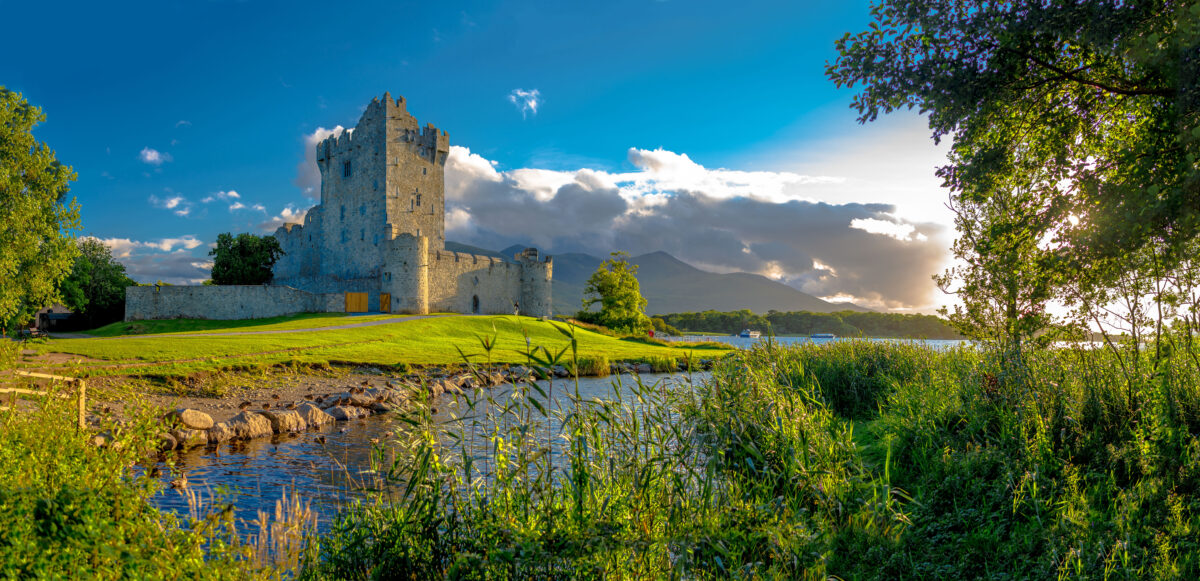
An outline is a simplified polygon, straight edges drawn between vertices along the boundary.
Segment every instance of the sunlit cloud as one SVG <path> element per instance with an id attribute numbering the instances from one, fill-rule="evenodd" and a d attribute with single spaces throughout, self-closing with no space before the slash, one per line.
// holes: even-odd
<path id="1" fill-rule="evenodd" d="M 144 147 L 139 154 L 139 158 L 142 162 L 150 165 L 159 166 L 166 162 L 172 161 L 172 157 L 167 153 L 159 151 L 149 147 Z"/>
<path id="2" fill-rule="evenodd" d="M 520 88 L 512 90 L 508 97 L 509 101 L 516 106 L 524 118 L 530 115 L 536 116 L 542 103 L 542 98 L 538 89 L 526 90 Z"/>

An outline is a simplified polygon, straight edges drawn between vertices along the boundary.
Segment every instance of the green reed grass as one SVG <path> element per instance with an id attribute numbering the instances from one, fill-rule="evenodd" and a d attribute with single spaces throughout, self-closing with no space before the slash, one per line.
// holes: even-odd
<path id="1" fill-rule="evenodd" d="M 300 577 L 365 579 L 384 574 L 408 578 L 682 578 L 892 579 L 897 578 L 1197 578 L 1200 572 L 1200 375 L 1195 358 L 1180 352 L 1157 362 L 1141 361 L 1139 375 L 1122 371 L 1114 352 L 1068 348 L 1029 353 L 1020 372 L 984 347 L 935 351 L 919 344 L 851 342 L 789 348 L 770 341 L 721 361 L 707 381 L 650 384 L 618 376 L 610 398 L 584 401 L 574 383 L 516 384 L 503 398 L 485 392 L 461 402 L 462 416 L 445 426 L 431 423 L 428 409 L 419 405 L 408 413 L 393 445 L 402 450 L 387 475 L 404 491 L 396 498 L 360 506 L 344 515 Z M 573 357 L 569 336 L 559 348 L 530 348 L 529 363 L 545 368 Z"/>

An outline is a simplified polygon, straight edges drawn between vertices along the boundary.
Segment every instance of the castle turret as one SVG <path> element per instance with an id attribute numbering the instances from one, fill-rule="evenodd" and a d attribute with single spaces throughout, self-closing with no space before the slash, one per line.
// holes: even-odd
<path id="1" fill-rule="evenodd" d="M 537 248 L 527 248 L 514 256 L 521 265 L 520 286 L 520 311 L 522 315 L 538 317 L 548 317 L 553 315 L 551 295 L 552 272 L 553 268 L 552 257 L 548 256 L 539 261 L 539 254 Z"/>
<path id="2" fill-rule="evenodd" d="M 390 293 L 392 298 L 391 303 L 392 312 L 416 314 L 429 314 L 429 238 L 424 236 L 417 237 L 405 232 L 389 242 L 383 269 L 381 284 L 381 292 Z"/>

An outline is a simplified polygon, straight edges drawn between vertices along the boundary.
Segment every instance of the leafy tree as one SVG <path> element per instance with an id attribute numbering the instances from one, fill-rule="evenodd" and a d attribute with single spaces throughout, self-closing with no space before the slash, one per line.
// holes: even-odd
<path id="1" fill-rule="evenodd" d="M 993 3 L 980 0 L 879 0 L 872 6 L 870 30 L 838 40 L 838 58 L 826 71 L 838 86 L 859 87 L 854 103 L 862 123 L 904 107 L 927 113 L 934 140 L 951 137 L 950 164 L 937 171 L 950 191 L 962 237 L 954 251 L 968 264 L 938 279 L 944 286 L 957 279 L 965 302 L 951 317 L 963 330 L 997 340 L 1006 352 L 1019 354 L 1023 341 L 1051 323 L 1043 307 L 1054 298 L 1076 308 L 1077 323 L 1112 307 L 1129 282 L 1147 274 L 1165 282 L 1171 271 L 1189 259 L 1200 225 L 1200 2 L 1099 0 Z M 1129 268 L 1148 269 L 1129 278 Z"/>
<path id="2" fill-rule="evenodd" d="M 79 319 L 77 325 L 83 328 L 90 328 L 121 320 L 124 314 L 126 288 L 138 284 L 127 276 L 125 266 L 114 259 L 109 248 L 94 238 L 78 239 L 79 254 L 70 273 L 61 283 L 60 290 L 64 304 L 75 313 L 71 320 Z"/>
<path id="3" fill-rule="evenodd" d="M 234 238 L 230 233 L 223 233 L 218 236 L 216 247 L 208 254 L 215 257 L 212 269 L 212 283 L 218 285 L 256 285 L 269 283 L 273 278 L 272 268 L 276 261 L 284 254 L 275 236 L 259 236 L 243 232 Z"/>
<path id="4" fill-rule="evenodd" d="M 29 105 L 21 95 L 0 86 L 0 331 L 29 320 L 36 311 L 57 299 L 57 286 L 71 269 L 78 250 L 71 235 L 79 228 L 79 207 L 74 198 L 69 198 L 69 184 L 76 176 L 72 169 L 59 163 L 48 146 L 35 140 L 32 134 L 33 127 L 46 119 L 40 108 Z"/>
<path id="5" fill-rule="evenodd" d="M 614 330 L 626 332 L 640 332 L 650 328 L 650 321 L 644 312 L 648 301 L 640 294 L 640 286 L 636 277 L 638 266 L 629 264 L 627 260 L 628 252 L 613 252 L 611 258 L 603 262 L 588 280 L 583 299 L 583 309 L 579 314 L 579 319 L 599 324 Z M 591 313 L 588 308 L 597 304 L 601 305 L 598 313 Z"/>
<path id="6" fill-rule="evenodd" d="M 952 163 L 938 171 L 954 194 L 966 203 L 991 198 L 1003 184 L 1017 183 L 1050 204 L 1065 242 L 1058 247 L 1075 255 L 1125 253 L 1164 237 L 1183 244 L 1200 230 L 1200 55 L 1200 1 L 1048 0 L 1037 2 L 988 2 L 981 0 L 882 0 L 873 5 L 870 30 L 838 40 L 839 57 L 826 71 L 839 86 L 862 86 L 854 101 L 861 123 L 905 106 L 928 114 L 933 138 L 952 137 Z"/>

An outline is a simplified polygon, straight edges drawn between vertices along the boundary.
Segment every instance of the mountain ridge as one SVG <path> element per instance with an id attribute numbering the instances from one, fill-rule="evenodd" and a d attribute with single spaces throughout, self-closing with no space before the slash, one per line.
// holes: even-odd
<path id="1" fill-rule="evenodd" d="M 710 310 L 729 311 L 747 309 L 759 314 L 771 311 L 808 311 L 825 313 L 843 311 L 871 312 L 871 310 L 851 303 L 832 303 L 761 275 L 743 272 L 715 273 L 697 268 L 662 250 L 631 257 L 628 261 L 639 266 L 638 277 L 642 293 L 648 303 L 646 312 L 652 315 Z M 562 315 L 579 311 L 587 281 L 604 259 L 583 253 L 552 254 L 554 261 L 552 296 L 555 312 Z M 524 249 L 524 245 L 513 245 L 497 252 L 447 240 L 446 249 L 498 257 L 513 262 L 513 255 Z"/>

